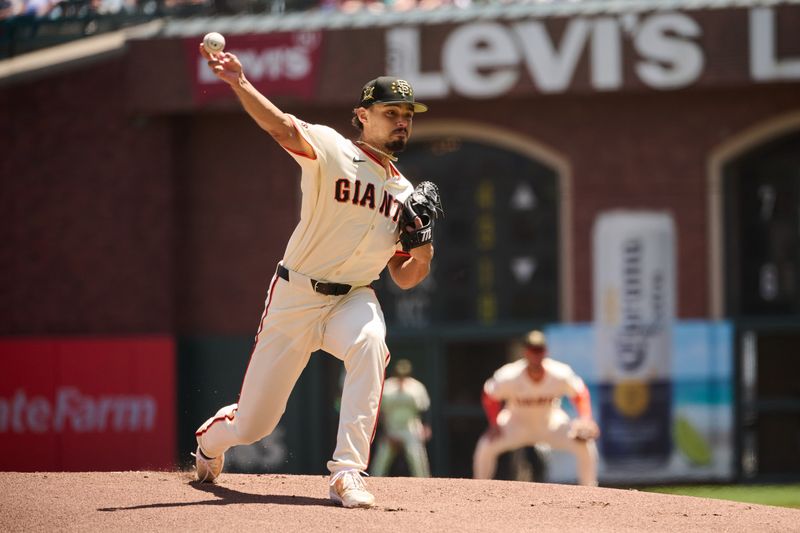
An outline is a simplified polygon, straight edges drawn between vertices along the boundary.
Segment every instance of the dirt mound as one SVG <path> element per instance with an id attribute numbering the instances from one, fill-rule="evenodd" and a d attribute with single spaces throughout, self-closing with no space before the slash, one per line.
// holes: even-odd
<path id="1" fill-rule="evenodd" d="M 698 498 L 655 494 L 629 490 L 504 481 L 481 481 L 462 479 L 369 478 L 366 482 L 377 498 L 377 507 L 367 510 L 351 510 L 334 506 L 328 499 L 327 476 L 223 474 L 218 484 L 196 484 L 188 472 L 94 472 L 90 473 L 0 473 L 0 531 L 173 531 L 177 530 L 246 531 L 383 531 L 421 532 L 444 531 L 539 532 L 702 531 L 761 532 L 796 531 L 800 520 L 800 510 Z"/>

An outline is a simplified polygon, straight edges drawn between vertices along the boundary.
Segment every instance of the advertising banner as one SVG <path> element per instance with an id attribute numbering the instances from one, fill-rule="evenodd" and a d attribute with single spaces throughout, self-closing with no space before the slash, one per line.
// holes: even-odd
<path id="1" fill-rule="evenodd" d="M 555 325 L 546 329 L 553 358 L 567 363 L 585 380 L 591 392 L 594 417 L 600 425 L 598 478 L 602 484 L 655 483 L 690 481 L 727 481 L 734 477 L 733 330 L 729 322 L 683 321 L 676 318 L 677 285 L 676 234 L 671 214 L 662 211 L 616 210 L 599 214 L 593 230 L 593 323 L 582 325 Z M 549 474 L 553 482 L 568 482 L 575 479 L 574 457 L 553 452 Z"/>
<path id="2" fill-rule="evenodd" d="M 600 417 L 603 401 L 601 363 L 595 352 L 597 331 L 593 324 L 564 324 L 545 328 L 551 356 L 570 365 L 585 381 L 591 392 L 593 411 L 600 425 L 598 477 L 601 484 L 731 481 L 734 476 L 734 443 L 733 362 L 734 358 L 733 329 L 729 322 L 683 320 L 674 322 L 672 329 L 672 350 L 668 369 L 669 405 L 661 408 L 662 415 L 670 414 L 656 423 L 655 427 L 667 426 L 660 438 L 666 442 L 654 448 L 660 452 L 649 468 L 641 468 L 643 451 L 640 438 L 634 436 L 631 440 L 636 446 L 626 444 Z M 569 453 L 551 452 L 549 458 L 548 481 L 569 483 L 575 481 L 575 459 Z M 607 455 L 609 438 L 623 450 Z M 662 460 L 659 455 L 664 448 L 670 450 Z M 564 402 L 565 408 L 575 414 L 570 403 Z"/>
<path id="3" fill-rule="evenodd" d="M 593 235 L 593 269 L 595 345 L 594 353 L 598 368 L 600 405 L 599 416 L 605 436 L 599 448 L 606 461 L 612 463 L 626 463 L 629 467 L 646 468 L 663 465 L 669 458 L 672 446 L 670 430 L 672 422 L 670 370 L 672 354 L 672 331 L 676 306 L 675 245 L 674 222 L 668 213 L 648 211 L 620 211 L 603 212 L 597 219 Z"/>
<path id="4" fill-rule="evenodd" d="M 0 471 L 99 471 L 174 468 L 175 440 L 175 348 L 172 339 L 164 337 L 138 338 L 56 338 L 0 339 L 0 357 L 4 369 L 0 376 Z"/>
<path id="5" fill-rule="evenodd" d="M 287 33 L 231 35 L 226 37 L 226 46 L 224 51 L 236 55 L 244 66 L 247 78 L 255 87 L 267 97 L 284 96 L 292 96 L 302 100 L 311 100 L 315 95 L 322 38 L 322 32 L 294 32 Z M 191 38 L 184 41 L 193 89 L 194 102 L 200 104 L 224 98 L 235 98 L 228 85 L 213 74 L 198 49 L 201 38 Z"/>
<path id="6" fill-rule="evenodd" d="M 460 97 L 477 100 L 540 94 L 597 93 L 636 90 L 672 91 L 696 87 L 719 87 L 797 81 L 800 77 L 800 59 L 796 29 L 800 20 L 800 10 L 796 5 L 740 7 L 677 10 L 643 9 L 619 5 L 603 13 L 594 13 L 576 3 L 561 6 L 549 16 L 513 16 L 498 10 L 496 18 L 482 17 L 456 25 L 417 23 L 391 25 L 386 31 L 386 69 L 388 73 L 408 80 L 414 87 L 416 97 L 422 101 Z M 610 14 L 619 7 L 617 16 Z"/>

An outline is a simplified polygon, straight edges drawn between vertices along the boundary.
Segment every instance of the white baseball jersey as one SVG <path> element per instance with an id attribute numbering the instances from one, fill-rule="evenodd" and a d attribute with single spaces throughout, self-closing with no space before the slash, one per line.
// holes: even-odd
<path id="1" fill-rule="evenodd" d="M 538 383 L 533 381 L 527 373 L 528 363 L 524 358 L 505 365 L 496 371 L 493 376 L 484 385 L 485 392 L 492 398 L 506 401 L 505 408 L 514 416 L 518 416 L 528 420 L 546 420 L 553 410 L 560 409 L 562 396 L 572 397 L 584 390 L 585 386 L 583 382 L 567 364 L 545 357 L 542 362 L 545 371 L 543 379 Z"/>
<path id="2" fill-rule="evenodd" d="M 398 249 L 398 222 L 403 202 L 413 191 L 413 185 L 391 164 L 392 177 L 387 180 L 384 166 L 369 153 L 327 126 L 309 124 L 289 115 L 301 135 L 314 149 L 315 159 L 287 150 L 302 168 L 301 186 L 303 194 L 300 221 L 289 240 L 284 257 L 284 266 L 318 280 L 364 286 L 377 279 L 388 262 Z"/>
<path id="3" fill-rule="evenodd" d="M 252 355 L 243 382 L 238 403 L 223 407 L 196 431 L 198 445 L 209 458 L 219 456 L 232 446 L 254 442 L 273 432 L 283 414 L 291 391 L 313 352 L 322 350 L 342 360 L 346 368 L 336 449 L 328 466 L 332 473 L 351 468 L 364 471 L 369 463 L 370 444 L 375 433 L 384 375 L 390 357 L 385 342 L 385 321 L 375 292 L 367 286 L 378 277 L 394 254 L 400 251 L 398 226 L 403 202 L 413 191 L 413 187 L 392 164 L 386 168 L 375 158 L 329 127 L 309 124 L 290 116 L 298 132 L 313 147 L 313 157 L 287 150 L 301 167 L 302 202 L 300 220 L 287 245 L 282 264 L 289 271 L 288 278 L 276 274 L 272 280 Z M 317 292 L 309 279 L 352 285 L 345 295 L 331 296 Z"/>
<path id="4" fill-rule="evenodd" d="M 385 380 L 381 408 L 384 424 L 383 429 L 390 434 L 396 434 L 404 432 L 411 432 L 417 435 L 422 435 L 422 426 L 420 418 L 421 413 L 428 410 L 430 406 L 430 400 L 426 389 L 423 384 L 414 378 L 408 377 L 401 379 L 392 377 Z"/>
<path id="5" fill-rule="evenodd" d="M 577 441 L 569 436 L 569 417 L 561 407 L 561 397 L 566 396 L 571 398 L 585 391 L 585 384 L 568 365 L 549 358 L 543 358 L 544 376 L 539 382 L 534 382 L 527 373 L 528 363 L 524 358 L 499 368 L 484 385 L 484 392 L 495 400 L 501 400 L 506 403 L 496 418 L 501 431 L 495 439 L 485 435 L 478 440 L 473 457 L 473 476 L 479 479 L 489 479 L 494 476 L 498 457 L 502 453 L 530 445 L 545 444 L 559 450 L 569 451 L 575 455 L 577 462 L 578 482 L 584 485 L 597 485 L 597 451 L 594 441 Z"/>

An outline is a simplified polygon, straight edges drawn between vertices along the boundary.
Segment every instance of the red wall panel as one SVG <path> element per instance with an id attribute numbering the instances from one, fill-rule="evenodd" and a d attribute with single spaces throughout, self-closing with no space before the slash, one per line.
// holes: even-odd
<path id="1" fill-rule="evenodd" d="M 0 357 L 5 371 L 0 374 L 0 471 L 103 471 L 172 468 L 174 463 L 175 445 L 175 346 L 171 339 L 163 337 L 142 338 L 26 339 L 0 339 Z"/>

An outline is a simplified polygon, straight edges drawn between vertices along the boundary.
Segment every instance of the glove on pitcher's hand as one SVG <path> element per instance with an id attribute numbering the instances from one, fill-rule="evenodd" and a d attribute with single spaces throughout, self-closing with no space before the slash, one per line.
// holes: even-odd
<path id="1" fill-rule="evenodd" d="M 404 203 L 400 224 L 401 228 L 400 239 L 404 252 L 432 242 L 434 221 L 444 214 L 438 189 L 435 184 L 429 181 L 423 181 L 417 185 L 412 193 Z M 415 220 L 418 216 L 422 227 L 416 227 Z"/>
<path id="2" fill-rule="evenodd" d="M 594 420 L 584 419 L 575 419 L 571 421 L 568 435 L 570 438 L 583 441 L 596 439 L 600 436 L 600 431 L 598 426 Z"/>

